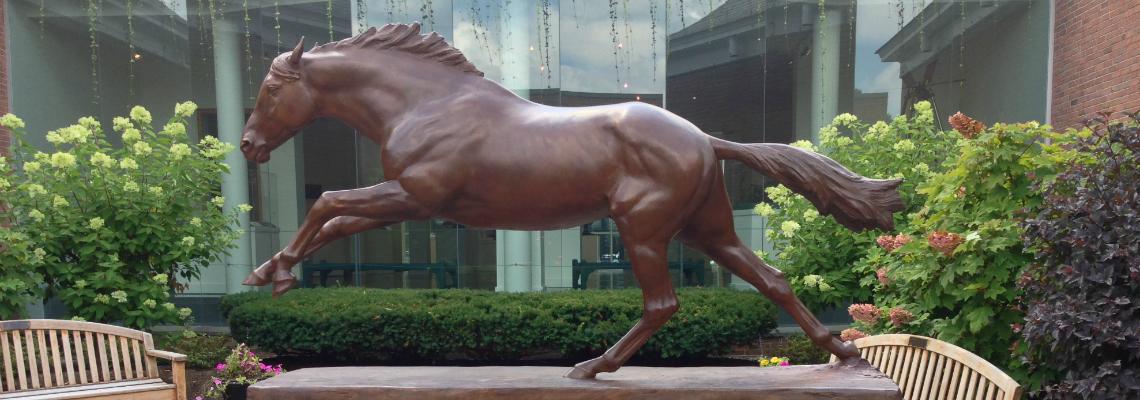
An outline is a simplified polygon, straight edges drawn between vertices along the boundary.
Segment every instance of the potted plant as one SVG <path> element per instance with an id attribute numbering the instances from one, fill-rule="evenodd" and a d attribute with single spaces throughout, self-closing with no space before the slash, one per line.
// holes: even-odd
<path id="1" fill-rule="evenodd" d="M 194 400 L 244 400 L 246 396 L 246 389 L 258 381 L 270 378 L 284 372 L 282 365 L 272 366 L 266 364 L 244 344 L 239 344 L 224 361 L 215 367 L 215 374 L 212 378 L 213 385 L 209 388 L 203 396 L 198 396 Z"/>

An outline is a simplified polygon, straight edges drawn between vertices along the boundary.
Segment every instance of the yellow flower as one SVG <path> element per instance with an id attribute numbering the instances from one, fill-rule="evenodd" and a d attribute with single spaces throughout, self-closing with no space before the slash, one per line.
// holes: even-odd
<path id="1" fill-rule="evenodd" d="M 130 111 L 129 115 L 131 119 L 137 122 L 144 124 L 150 124 L 152 119 L 150 112 L 141 106 L 134 106 Z"/>
<path id="2" fill-rule="evenodd" d="M 759 361 L 761 367 L 767 367 L 770 363 L 771 362 L 767 359 L 763 359 Z"/>
<path id="3" fill-rule="evenodd" d="M 163 284 L 167 283 L 168 278 L 169 276 L 163 272 L 152 277 L 152 280 L 157 283 Z"/>
<path id="4" fill-rule="evenodd" d="M 779 357 L 772 356 L 770 360 L 770 363 L 777 364 L 781 361 Z"/>
<path id="5" fill-rule="evenodd" d="M 0 125 L 10 129 L 21 129 L 25 127 L 24 121 L 19 118 L 11 113 L 8 113 L 0 117 Z"/>
<path id="6" fill-rule="evenodd" d="M 182 103 L 177 103 L 175 106 L 175 115 L 179 117 L 186 118 L 194 114 L 198 106 L 192 101 L 187 101 Z"/>
<path id="7" fill-rule="evenodd" d="M 52 154 L 51 158 L 51 162 L 52 166 L 58 169 L 67 169 L 73 167 L 76 163 L 76 157 L 70 153 L 64 152 L 57 152 Z"/>

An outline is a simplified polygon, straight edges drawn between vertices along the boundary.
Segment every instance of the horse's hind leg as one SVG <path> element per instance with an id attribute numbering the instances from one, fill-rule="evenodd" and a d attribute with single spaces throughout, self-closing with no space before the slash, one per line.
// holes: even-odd
<path id="1" fill-rule="evenodd" d="M 384 221 L 366 217 L 340 216 L 325 223 L 315 237 L 306 247 L 301 257 L 303 259 L 307 258 L 325 245 L 333 241 L 361 232 L 386 226 L 395 222 L 393 221 Z M 270 259 L 253 271 L 242 283 L 243 285 L 256 286 L 262 286 L 277 280 L 286 280 L 293 279 L 287 271 L 277 272 L 276 265 Z"/>
<path id="2" fill-rule="evenodd" d="M 751 284 L 767 297 L 788 312 L 814 343 L 840 358 L 845 363 L 853 363 L 860 359 L 859 351 L 851 344 L 842 342 L 832 336 L 828 330 L 795 295 L 792 289 L 780 271 L 766 264 L 750 249 L 743 244 L 734 232 L 730 207 L 726 196 L 722 191 L 720 196 L 712 195 L 690 220 L 689 224 L 682 231 L 680 237 L 685 243 L 704 252 L 716 262 Z"/>
<path id="3" fill-rule="evenodd" d="M 642 347 L 645 343 L 678 310 L 678 302 L 667 269 L 667 241 L 653 242 L 643 242 L 623 238 L 632 264 L 632 268 L 643 295 L 643 316 L 631 330 L 601 356 L 578 364 L 565 376 L 577 379 L 591 379 L 601 372 L 614 372 Z"/>

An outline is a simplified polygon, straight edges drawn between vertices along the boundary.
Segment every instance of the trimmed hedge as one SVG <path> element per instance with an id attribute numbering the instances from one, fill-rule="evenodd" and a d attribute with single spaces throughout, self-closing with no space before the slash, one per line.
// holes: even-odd
<path id="1" fill-rule="evenodd" d="M 398 290 L 347 288 L 297 289 L 274 301 L 267 293 L 256 292 L 227 296 L 222 300 L 223 313 L 228 317 L 232 335 L 240 342 L 280 354 L 315 355 L 356 360 L 402 360 L 435 361 L 457 356 L 484 361 L 507 361 L 552 351 L 573 359 L 598 355 L 624 335 L 642 315 L 640 290 L 571 291 L 551 293 L 502 293 L 466 290 Z M 681 309 L 644 347 L 638 355 L 649 358 L 697 358 L 726 352 L 732 345 L 750 343 L 776 326 L 774 306 L 758 293 L 718 289 L 685 288 L 677 291 Z"/>

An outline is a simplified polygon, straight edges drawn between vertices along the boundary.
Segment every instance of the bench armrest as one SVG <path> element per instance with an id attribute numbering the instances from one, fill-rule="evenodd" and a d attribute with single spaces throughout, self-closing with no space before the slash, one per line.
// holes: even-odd
<path id="1" fill-rule="evenodd" d="M 146 355 L 150 356 L 169 360 L 173 362 L 184 362 L 187 360 L 187 356 L 183 354 L 166 351 L 158 350 L 148 350 Z"/>

